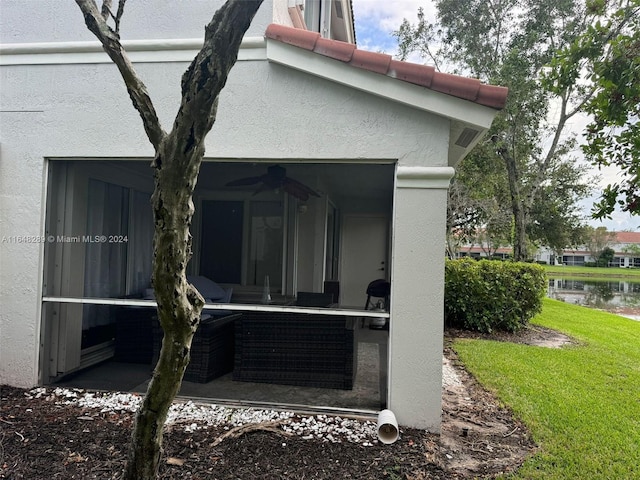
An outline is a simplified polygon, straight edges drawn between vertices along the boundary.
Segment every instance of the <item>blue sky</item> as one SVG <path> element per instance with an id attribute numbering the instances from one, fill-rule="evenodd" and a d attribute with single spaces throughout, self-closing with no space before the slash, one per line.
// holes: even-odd
<path id="1" fill-rule="evenodd" d="M 352 0 L 358 48 L 395 55 L 397 51 L 397 43 L 391 32 L 398 29 L 405 17 L 412 22 L 416 22 L 418 8 L 422 5 L 428 18 L 435 19 L 435 12 L 432 0 L 395 0 L 391 1 L 379 0 Z M 612 215 L 613 219 L 602 221 L 590 220 L 589 223 L 595 227 L 605 226 L 610 230 L 640 230 L 640 217 L 632 217 L 628 214 L 617 211 Z M 601 179 L 596 189 L 593 197 L 582 202 L 584 212 L 587 216 L 593 203 L 598 196 L 598 190 L 608 184 L 618 181 L 619 173 L 615 168 L 609 168 L 602 171 L 593 170 L 593 174 L 600 175 Z M 576 119 L 575 130 L 580 130 L 586 123 L 585 119 Z M 420 58 L 409 58 L 410 61 L 421 63 Z"/>
<path id="2" fill-rule="evenodd" d="M 423 6 L 426 10 L 432 9 L 430 0 L 395 0 L 391 1 L 377 0 L 353 0 L 354 19 L 356 26 L 356 31 L 358 46 L 362 49 L 394 55 L 397 50 L 397 42 L 391 33 L 398 28 L 405 17 L 414 22 L 419 7 Z"/>

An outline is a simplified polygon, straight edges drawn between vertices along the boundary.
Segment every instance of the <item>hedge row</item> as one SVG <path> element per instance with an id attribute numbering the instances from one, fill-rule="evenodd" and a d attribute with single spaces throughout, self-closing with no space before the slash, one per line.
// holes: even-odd
<path id="1" fill-rule="evenodd" d="M 468 329 L 487 333 L 496 330 L 516 331 L 525 326 L 533 316 L 540 312 L 547 285 L 545 270 L 540 265 L 525 263 L 462 259 L 460 260 L 447 260 L 445 268 L 445 324 L 452 327 Z"/>

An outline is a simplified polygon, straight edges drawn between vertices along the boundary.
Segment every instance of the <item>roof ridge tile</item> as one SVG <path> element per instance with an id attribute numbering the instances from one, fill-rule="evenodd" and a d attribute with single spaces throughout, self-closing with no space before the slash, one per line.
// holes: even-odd
<path id="1" fill-rule="evenodd" d="M 319 54 L 333 58 L 347 63 L 351 61 L 356 47 L 354 44 L 323 38 L 319 38 L 316 43 L 315 47 L 313 51 Z"/>
<path id="2" fill-rule="evenodd" d="M 425 65 L 395 60 L 391 60 L 389 69 L 387 75 L 400 80 L 429 88 L 430 88 L 434 75 L 436 72 L 434 67 Z"/>
<path id="3" fill-rule="evenodd" d="M 265 33 L 266 37 L 294 46 L 302 48 L 306 50 L 313 51 L 318 40 L 321 37 L 319 33 L 278 24 L 270 24 Z"/>
<path id="4" fill-rule="evenodd" d="M 364 50 L 360 50 L 356 48 L 353 53 L 352 59 L 349 63 L 355 67 L 386 75 L 387 74 L 392 57 L 386 54 L 372 52 Z"/>

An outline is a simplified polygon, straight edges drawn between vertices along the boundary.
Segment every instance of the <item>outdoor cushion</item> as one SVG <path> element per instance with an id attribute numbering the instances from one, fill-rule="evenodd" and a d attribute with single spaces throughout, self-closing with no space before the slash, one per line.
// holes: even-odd
<path id="1" fill-rule="evenodd" d="M 214 302 L 222 300 L 227 296 L 227 292 L 221 287 L 213 281 L 203 276 L 189 276 L 188 280 L 200 293 L 207 302 Z"/>
<path id="2" fill-rule="evenodd" d="M 205 301 L 213 303 L 230 303 L 231 297 L 233 292 L 233 288 L 222 289 L 221 287 L 205 277 L 190 277 L 189 280 L 198 289 L 205 299 Z M 204 279 L 206 282 L 199 281 L 199 283 L 209 283 L 213 284 L 213 288 L 207 287 L 203 289 L 211 294 L 220 295 L 219 290 L 222 290 L 222 296 L 218 298 L 207 297 L 201 288 L 194 283 L 194 279 Z M 154 290 L 150 288 L 144 290 L 143 299 L 148 300 L 155 300 Z"/>

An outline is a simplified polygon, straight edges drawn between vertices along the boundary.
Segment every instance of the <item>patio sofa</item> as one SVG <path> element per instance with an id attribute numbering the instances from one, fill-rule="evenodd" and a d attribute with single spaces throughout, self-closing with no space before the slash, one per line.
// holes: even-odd
<path id="1" fill-rule="evenodd" d="M 355 332 L 347 317 L 339 315 L 331 316 L 316 314 L 259 312 L 245 312 L 235 322 L 235 357 L 233 379 L 237 381 L 268 383 L 313 387 L 341 389 L 353 389 L 357 357 L 356 353 Z"/>
<path id="2" fill-rule="evenodd" d="M 117 307 L 115 317 L 116 328 L 115 341 L 115 360 L 121 362 L 155 364 L 159 350 L 158 344 L 154 342 L 154 329 L 159 327 L 156 316 L 156 307 L 127 307 Z M 223 288 L 213 281 L 203 276 L 189 276 L 187 280 L 197 288 L 207 303 L 229 303 L 233 292 L 232 288 Z M 217 310 L 214 314 L 203 314 L 201 322 L 201 326 L 207 319 L 228 316 L 232 313 L 228 311 Z M 147 289 L 143 292 L 127 298 L 141 298 L 147 300 L 155 300 L 153 289 Z M 233 345 L 232 335 L 229 340 Z"/>
<path id="3" fill-rule="evenodd" d="M 183 379 L 190 382 L 205 383 L 231 372 L 234 367 L 234 322 L 242 316 L 238 314 L 223 314 L 215 315 L 203 314 L 198 328 L 193 337 L 190 354 L 191 358 L 184 375 Z M 159 357 L 163 334 L 159 322 L 155 320 L 153 328 L 153 352 L 152 365 L 156 364 Z"/>

